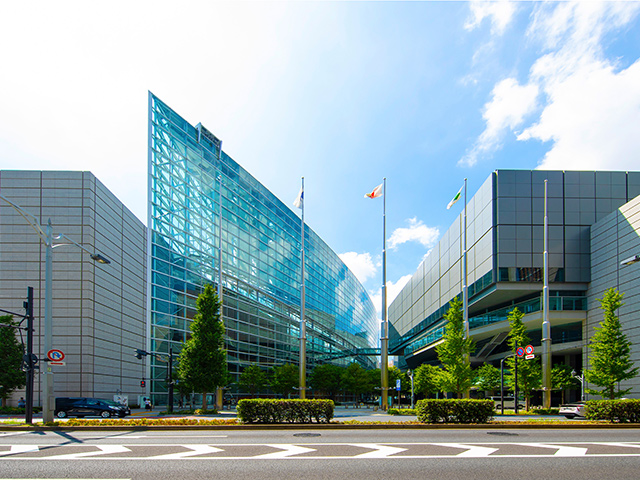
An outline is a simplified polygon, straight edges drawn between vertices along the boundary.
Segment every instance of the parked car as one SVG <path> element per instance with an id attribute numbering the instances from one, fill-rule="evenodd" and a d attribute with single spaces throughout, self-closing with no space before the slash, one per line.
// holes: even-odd
<path id="1" fill-rule="evenodd" d="M 572 419 L 576 417 L 585 417 L 585 401 L 579 401 L 573 403 L 562 405 L 560 407 L 559 414 L 564 416 L 569 419 Z"/>
<path id="2" fill-rule="evenodd" d="M 515 402 L 513 396 L 504 396 L 504 409 L 515 410 Z M 494 407 L 497 411 L 501 409 L 501 396 L 494 396 L 490 398 L 494 401 Z M 518 403 L 518 409 L 524 409 L 525 406 L 521 398 Z"/>
<path id="3" fill-rule="evenodd" d="M 113 416 L 117 416 L 122 418 L 132 413 L 129 407 L 110 400 L 94 398 L 80 397 L 59 397 L 55 399 L 56 407 L 54 413 L 57 418 L 65 418 L 69 416 L 73 416 L 81 418 L 87 416 L 99 416 L 103 418 L 108 418 Z"/>

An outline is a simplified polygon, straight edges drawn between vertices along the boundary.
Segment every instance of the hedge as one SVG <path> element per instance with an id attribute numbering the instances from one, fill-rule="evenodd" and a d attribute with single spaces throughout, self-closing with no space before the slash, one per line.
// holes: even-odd
<path id="1" fill-rule="evenodd" d="M 417 402 L 416 408 L 418 420 L 423 423 L 487 423 L 493 418 L 494 412 L 494 400 L 449 399 L 426 399 Z"/>
<path id="2" fill-rule="evenodd" d="M 590 420 L 607 420 L 611 422 L 634 423 L 640 423 L 640 400 L 597 400 L 586 402 L 585 409 L 585 417 Z"/>
<path id="3" fill-rule="evenodd" d="M 313 423 L 314 419 L 316 423 L 329 423 L 333 417 L 334 409 L 334 402 L 331 400 L 310 400 L 294 399 L 290 400 L 258 399 L 243 399 L 238 402 L 237 407 L 237 416 L 240 421 L 244 423 Z"/>

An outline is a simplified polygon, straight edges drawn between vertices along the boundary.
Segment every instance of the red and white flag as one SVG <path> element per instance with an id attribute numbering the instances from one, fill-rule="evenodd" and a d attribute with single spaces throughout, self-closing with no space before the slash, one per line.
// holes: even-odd
<path id="1" fill-rule="evenodd" d="M 381 184 L 376 187 L 375 187 L 371 193 L 367 193 L 366 192 L 365 197 L 373 199 L 373 198 L 377 198 L 383 196 L 383 184 Z"/>

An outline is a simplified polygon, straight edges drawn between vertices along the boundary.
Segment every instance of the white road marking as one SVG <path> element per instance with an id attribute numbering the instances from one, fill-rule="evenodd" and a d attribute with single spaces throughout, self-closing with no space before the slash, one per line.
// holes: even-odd
<path id="1" fill-rule="evenodd" d="M 101 450 L 99 452 L 93 451 L 60 455 L 53 456 L 53 458 L 58 459 L 73 459 L 87 457 L 91 457 L 101 455 L 109 454 L 130 452 L 131 450 L 125 446 L 119 445 L 93 445 Z"/>
<path id="2" fill-rule="evenodd" d="M 317 451 L 316 449 L 309 448 L 291 444 L 269 444 L 268 446 L 273 448 L 282 449 L 282 451 L 266 454 L 259 455 L 250 457 L 256 459 L 273 459 L 284 458 L 305 453 Z"/>
<path id="3" fill-rule="evenodd" d="M 467 450 L 454 456 L 459 457 L 464 457 L 475 458 L 486 457 L 498 450 L 498 448 L 485 447 L 476 445 L 463 444 L 453 443 L 444 443 L 440 444 L 432 444 L 435 445 L 463 449 Z"/>
<path id="4" fill-rule="evenodd" d="M 208 445 L 181 445 L 182 447 L 190 449 L 191 451 L 169 454 L 154 456 L 149 458 L 162 460 L 171 459 L 177 459 L 210 453 L 214 453 L 218 452 L 223 451 L 222 449 Z"/>
<path id="5" fill-rule="evenodd" d="M 585 456 L 587 452 L 587 448 L 579 447 L 575 447 L 567 445 L 558 445 L 543 443 L 537 444 L 517 444 L 525 446 L 530 445 L 542 448 L 547 448 L 558 449 L 552 456 L 559 457 L 572 457 Z"/>
<path id="6" fill-rule="evenodd" d="M 38 451 L 40 448 L 36 445 L 11 445 L 10 451 L 0 452 L 0 456 L 4 456 L 22 453 Z"/>
<path id="7" fill-rule="evenodd" d="M 397 453 L 402 452 L 408 450 L 405 448 L 392 447 L 387 445 L 373 444 L 368 443 L 364 444 L 348 444 L 355 446 L 374 450 L 370 452 L 366 452 L 362 454 L 355 455 L 353 458 L 385 458 L 389 456 Z"/>
<path id="8" fill-rule="evenodd" d="M 620 443 L 600 442 L 594 442 L 593 444 L 599 445 L 610 446 L 628 447 L 633 448 L 640 448 L 640 444 L 626 443 Z"/>

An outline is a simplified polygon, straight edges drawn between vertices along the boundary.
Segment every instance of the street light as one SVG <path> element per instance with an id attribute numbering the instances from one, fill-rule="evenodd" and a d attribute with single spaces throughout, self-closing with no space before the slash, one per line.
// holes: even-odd
<path id="1" fill-rule="evenodd" d="M 43 349 L 45 354 L 52 349 L 52 254 L 53 248 L 66 245 L 75 245 L 90 255 L 93 260 L 103 264 L 110 264 L 109 260 L 102 255 L 92 252 L 63 234 L 53 237 L 51 219 L 48 220 L 45 230 L 40 224 L 36 216 L 28 212 L 1 194 L 0 198 L 6 202 L 17 212 L 21 215 L 34 230 L 46 247 L 45 254 L 45 283 L 44 302 L 45 306 L 44 321 L 44 334 Z M 54 401 L 54 388 L 51 367 L 47 367 L 42 378 L 42 391 L 44 398 L 42 409 L 43 423 L 49 423 L 53 421 Z M 61 240 L 66 239 L 69 243 L 54 243 L 54 240 Z"/>
<path id="2" fill-rule="evenodd" d="M 581 401 L 585 401 L 584 390 L 584 373 L 581 373 L 581 375 L 577 375 L 577 371 L 573 370 L 572 369 L 571 376 L 579 381 L 581 385 Z"/>
<path id="3" fill-rule="evenodd" d="M 621 266 L 626 266 L 631 265 L 635 263 L 640 262 L 640 255 L 635 255 L 622 261 L 620 263 Z"/>

